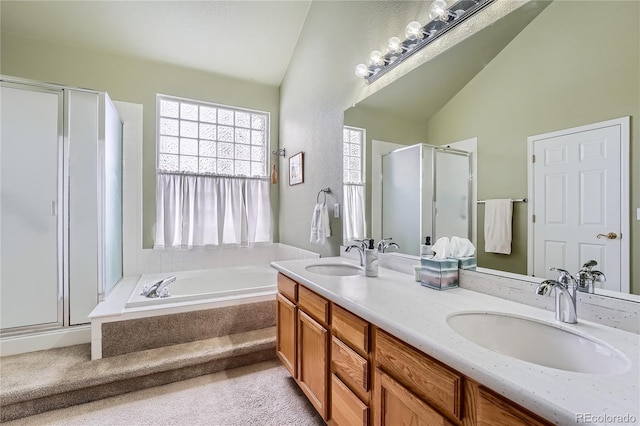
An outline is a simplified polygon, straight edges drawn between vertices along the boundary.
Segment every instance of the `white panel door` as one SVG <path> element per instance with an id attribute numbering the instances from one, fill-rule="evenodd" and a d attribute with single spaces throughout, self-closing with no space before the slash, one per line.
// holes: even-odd
<path id="1" fill-rule="evenodd" d="M 533 226 L 533 274 L 540 277 L 557 278 L 557 272 L 549 271 L 549 267 L 563 268 L 574 274 L 589 260 L 595 260 L 599 264 L 594 269 L 604 272 L 607 278 L 605 289 L 621 291 L 622 246 L 621 241 L 622 222 L 621 217 L 622 190 L 621 185 L 621 166 L 622 134 L 620 125 L 609 125 L 580 131 L 568 130 L 563 134 L 533 140 L 533 152 L 535 156 L 533 167 L 533 204 L 535 219 Z M 614 232 L 618 237 L 611 239 L 602 236 Z"/>
<path id="2" fill-rule="evenodd" d="M 62 92 L 39 90 L 32 90 L 29 86 L 3 85 L 1 89 L 1 128 L 0 145 L 1 169 L 0 233 L 1 237 L 0 278 L 0 325 L 1 329 L 56 323 L 60 321 L 58 302 L 60 294 L 58 261 L 59 243 L 58 227 L 59 187 L 59 151 L 60 147 Z"/>

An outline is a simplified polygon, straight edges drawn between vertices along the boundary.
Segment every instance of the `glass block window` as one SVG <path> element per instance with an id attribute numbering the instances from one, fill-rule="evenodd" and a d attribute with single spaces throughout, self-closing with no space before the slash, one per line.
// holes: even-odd
<path id="1" fill-rule="evenodd" d="M 348 126 L 344 126 L 343 131 L 343 182 L 349 184 L 360 184 L 364 183 L 363 166 L 364 149 L 365 133 L 365 129 L 352 127 Z"/>
<path id="2" fill-rule="evenodd" d="M 157 170 L 163 172 L 188 174 L 267 178 L 270 117 L 268 113 L 161 95 L 157 95 Z"/>

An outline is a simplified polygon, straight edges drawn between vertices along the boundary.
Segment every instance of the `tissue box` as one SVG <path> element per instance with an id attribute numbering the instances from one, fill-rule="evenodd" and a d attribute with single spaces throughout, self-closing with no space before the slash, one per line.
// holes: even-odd
<path id="1" fill-rule="evenodd" d="M 438 290 L 443 290 L 458 287 L 459 285 L 458 270 L 458 259 L 448 259 L 438 260 L 425 258 L 421 258 L 421 285 Z"/>
<path id="2" fill-rule="evenodd" d="M 457 259 L 458 263 L 458 268 L 462 269 L 471 270 L 476 270 L 477 264 L 477 259 L 474 255 L 474 257 L 467 257 L 459 258 Z"/>

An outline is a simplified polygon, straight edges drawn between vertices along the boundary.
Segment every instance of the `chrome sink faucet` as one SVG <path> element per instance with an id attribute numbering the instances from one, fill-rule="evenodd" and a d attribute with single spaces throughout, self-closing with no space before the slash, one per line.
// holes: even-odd
<path id="1" fill-rule="evenodd" d="M 396 249 L 400 248 L 398 244 L 394 242 L 388 242 L 393 239 L 391 238 L 387 238 L 380 240 L 377 245 L 377 251 L 380 253 L 385 253 L 387 249 L 391 247 L 395 247 Z"/>
<path id="2" fill-rule="evenodd" d="M 568 271 L 550 266 L 549 270 L 554 270 L 559 272 L 559 277 L 555 280 L 545 280 L 536 288 L 536 294 L 541 295 L 547 294 L 553 289 L 555 289 L 555 320 L 573 324 L 577 323 L 576 298 L 576 291 L 577 285 L 575 280 Z"/>
<path id="3" fill-rule="evenodd" d="M 364 268 L 364 252 L 367 247 L 367 241 L 369 240 L 353 240 L 357 242 L 357 244 L 353 244 L 345 248 L 345 252 L 350 252 L 354 247 L 358 250 L 360 262 L 360 266 Z"/>
<path id="4" fill-rule="evenodd" d="M 162 297 L 161 298 L 170 296 L 169 290 L 167 286 L 176 280 L 176 276 L 170 276 L 158 281 L 149 287 L 145 285 L 141 291 L 140 295 L 150 298 Z"/>

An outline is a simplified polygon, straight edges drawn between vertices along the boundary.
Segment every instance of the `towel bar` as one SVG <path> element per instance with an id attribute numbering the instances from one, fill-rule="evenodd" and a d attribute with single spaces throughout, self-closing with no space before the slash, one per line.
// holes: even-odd
<path id="1" fill-rule="evenodd" d="M 515 202 L 520 202 L 527 203 L 528 201 L 528 199 L 527 198 L 523 198 L 521 199 L 513 199 L 510 201 Z M 477 201 L 477 204 L 484 204 L 487 202 L 484 200 L 481 200 Z"/>
<path id="2" fill-rule="evenodd" d="M 319 197 L 321 193 L 324 193 L 324 203 L 326 203 L 326 197 L 327 193 L 330 193 L 331 191 L 329 187 L 325 187 L 327 188 L 323 188 L 318 192 L 317 197 L 317 203 L 319 203 Z"/>

